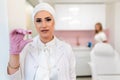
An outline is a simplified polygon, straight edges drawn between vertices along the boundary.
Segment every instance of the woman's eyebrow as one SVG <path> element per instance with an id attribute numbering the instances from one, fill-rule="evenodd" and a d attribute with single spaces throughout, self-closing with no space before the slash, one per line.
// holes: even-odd
<path id="1" fill-rule="evenodd" d="M 38 19 L 42 19 L 40 18 L 35 18 Z"/>
<path id="2" fill-rule="evenodd" d="M 51 17 L 45 17 L 45 19 L 51 19 Z"/>

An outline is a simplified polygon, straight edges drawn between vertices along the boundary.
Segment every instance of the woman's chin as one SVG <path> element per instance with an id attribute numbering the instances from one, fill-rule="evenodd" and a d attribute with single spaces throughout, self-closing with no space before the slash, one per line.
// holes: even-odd
<path id="1" fill-rule="evenodd" d="M 46 34 L 44 34 L 40 36 L 45 39 L 49 39 L 50 35 Z"/>

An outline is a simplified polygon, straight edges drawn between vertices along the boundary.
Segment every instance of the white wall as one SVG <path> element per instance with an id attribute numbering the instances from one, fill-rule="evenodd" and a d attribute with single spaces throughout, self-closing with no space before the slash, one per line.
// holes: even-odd
<path id="1" fill-rule="evenodd" d="M 115 5 L 115 48 L 120 54 L 120 2 L 117 2 Z"/>
<path id="2" fill-rule="evenodd" d="M 119 2 L 113 3 L 107 3 L 106 11 L 107 9 L 106 14 L 106 22 L 108 29 L 109 27 L 110 33 L 110 42 L 115 49 L 120 53 L 120 0 Z"/>
<path id="3" fill-rule="evenodd" d="M 0 80 L 7 80 L 6 74 L 7 70 L 6 72 L 7 67 L 8 59 L 9 43 L 9 42 L 8 38 L 9 40 L 8 35 L 8 21 L 7 6 L 7 0 L 0 0 Z"/>
<path id="4" fill-rule="evenodd" d="M 109 41 L 114 48 L 115 43 L 114 45 L 115 37 L 115 33 L 114 35 L 115 31 L 115 25 L 114 27 L 115 21 L 114 22 L 115 18 L 115 14 L 114 3 L 107 3 L 106 6 L 106 25 L 108 28 L 110 32 L 109 36 L 110 34 L 110 40 Z"/>
<path id="5" fill-rule="evenodd" d="M 25 12 L 26 8 L 25 4 L 26 6 L 25 1 L 27 0 L 8 0 L 8 22 L 9 28 L 10 30 L 16 28 L 26 28 L 26 10 Z"/>
<path id="6" fill-rule="evenodd" d="M 56 4 L 55 7 L 56 12 L 57 16 L 57 21 L 56 30 L 94 30 L 94 26 L 96 22 L 101 22 L 103 26 L 104 30 L 106 28 L 105 25 L 106 23 L 105 18 L 106 20 L 105 13 L 105 9 L 106 5 L 104 4 Z M 69 25 L 69 29 L 68 27 Z M 62 12 L 64 13 L 61 13 Z"/>

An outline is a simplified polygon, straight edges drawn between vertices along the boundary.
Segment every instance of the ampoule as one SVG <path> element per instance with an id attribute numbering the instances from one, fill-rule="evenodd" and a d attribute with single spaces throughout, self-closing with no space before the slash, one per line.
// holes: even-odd
<path id="1" fill-rule="evenodd" d="M 28 30 L 28 39 L 32 39 L 32 30 Z"/>

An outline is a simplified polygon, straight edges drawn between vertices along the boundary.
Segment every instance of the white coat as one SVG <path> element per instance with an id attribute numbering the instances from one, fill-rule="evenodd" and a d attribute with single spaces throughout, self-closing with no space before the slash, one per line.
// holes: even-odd
<path id="1" fill-rule="evenodd" d="M 43 44 L 40 40 L 38 36 L 33 39 L 33 42 L 27 44 L 20 55 L 20 66 L 19 70 L 15 73 L 11 75 L 8 76 L 10 80 L 76 80 L 75 67 L 75 57 L 73 53 L 72 49 L 70 45 L 60 40 L 55 37 L 54 38 L 54 39 L 46 44 Z"/>
<path id="2" fill-rule="evenodd" d="M 107 39 L 107 38 L 104 32 L 98 32 L 100 33 L 96 34 L 94 38 L 96 43 L 106 41 Z"/>

